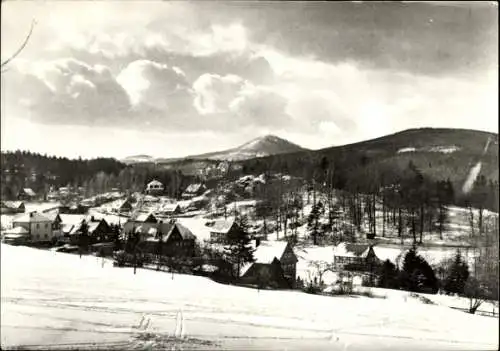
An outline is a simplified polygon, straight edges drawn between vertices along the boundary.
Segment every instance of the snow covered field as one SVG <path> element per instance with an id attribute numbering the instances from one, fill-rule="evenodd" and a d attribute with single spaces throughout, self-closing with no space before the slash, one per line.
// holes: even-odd
<path id="1" fill-rule="evenodd" d="M 310 295 L 294 291 L 262 291 L 219 284 L 201 277 L 169 274 L 139 269 L 135 276 L 132 269 L 113 268 L 111 262 L 91 257 L 72 255 L 1 244 L 1 338 L 2 348 L 19 345 L 44 345 L 79 344 L 81 348 L 93 341 L 109 348 L 113 345 L 122 349 L 138 349 L 141 345 L 134 337 L 145 332 L 173 336 L 213 340 L 226 349 L 351 350 L 398 350 L 403 348 L 414 350 L 498 350 L 498 319 L 471 315 L 442 306 L 424 304 L 417 299 L 407 298 L 401 294 L 388 294 L 386 299 L 359 297 L 331 297 Z"/>

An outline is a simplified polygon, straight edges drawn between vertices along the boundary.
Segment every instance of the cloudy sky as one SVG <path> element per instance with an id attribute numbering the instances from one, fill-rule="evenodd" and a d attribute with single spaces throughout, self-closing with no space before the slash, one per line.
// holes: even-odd
<path id="1" fill-rule="evenodd" d="M 123 156 L 139 154 L 167 157 L 201 153 L 232 147 L 264 134 L 274 134 L 313 149 L 359 141 L 414 127 L 456 127 L 498 132 L 498 13 L 495 3 L 469 4 L 464 3 L 270 2 L 162 2 L 8 1 L 2 2 L 1 23 L 2 62 L 16 50 L 29 30 L 31 20 L 37 20 L 34 32 L 25 51 L 2 72 L 1 117 L 1 150 L 22 149 L 70 157 Z"/>

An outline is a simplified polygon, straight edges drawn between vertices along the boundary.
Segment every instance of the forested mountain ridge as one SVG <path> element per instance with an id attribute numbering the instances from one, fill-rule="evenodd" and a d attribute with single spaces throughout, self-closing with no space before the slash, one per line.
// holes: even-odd
<path id="1" fill-rule="evenodd" d="M 425 175 L 437 180 L 444 180 L 449 179 L 457 186 L 464 182 L 471 168 L 481 160 L 481 174 L 490 179 L 498 181 L 498 134 L 470 130 L 421 128 L 423 129 L 412 129 L 386 136 L 362 142 L 310 151 L 270 156 L 241 162 L 245 170 L 260 172 L 267 170 L 287 171 L 300 176 L 315 172 L 322 162 L 328 162 L 331 167 L 336 166 L 337 172 L 350 171 L 362 168 L 391 168 L 395 171 L 405 169 L 410 161 Z"/>
<path id="2" fill-rule="evenodd" d="M 24 187 L 30 187 L 38 193 L 43 192 L 47 192 L 50 186 L 59 187 L 68 185 L 81 186 L 99 173 L 117 176 L 122 169 L 126 166 L 112 158 L 98 158 L 89 160 L 77 159 L 70 159 L 62 157 L 49 156 L 23 151 L 16 151 L 14 152 L 1 152 L 1 180 L 2 190 L 1 194 L 3 198 L 14 198 L 19 190 Z"/>
<path id="3" fill-rule="evenodd" d="M 243 173 L 283 172 L 323 184 L 328 183 L 331 187 L 352 192 L 372 192 L 383 187 L 402 184 L 416 174 L 425 179 L 426 187 L 435 190 L 439 182 L 446 182 L 453 187 L 454 198 L 453 203 L 464 206 L 470 196 L 463 189 L 466 183 L 481 184 L 482 192 L 487 193 L 488 208 L 498 211 L 498 134 L 470 130 L 421 128 L 423 129 L 412 129 L 375 139 L 352 144 L 311 151 L 265 157 L 241 162 Z M 421 187 L 416 184 L 415 188 Z"/>
<path id="4" fill-rule="evenodd" d="M 83 159 L 70 159 L 61 157 L 49 156 L 23 151 L 1 152 L 1 197 L 8 200 L 15 199 L 20 189 L 27 187 L 33 189 L 39 197 L 45 197 L 51 187 L 57 188 L 67 186 L 74 187 L 84 187 L 87 196 L 107 191 L 113 188 L 117 188 L 122 191 L 142 191 L 146 183 L 155 178 L 161 181 L 167 186 L 167 190 L 173 195 L 177 195 L 192 179 L 176 170 L 166 170 L 145 166 L 128 166 L 112 158 L 99 158 L 87 160 Z"/>
<path id="5" fill-rule="evenodd" d="M 461 198 L 464 185 L 469 177 L 473 176 L 472 185 L 476 180 L 485 185 L 491 194 L 488 207 L 496 202 L 498 183 L 498 134 L 470 130 L 421 128 L 412 129 L 375 139 L 352 144 L 327 148 L 314 151 L 309 150 L 257 158 L 235 162 L 236 167 L 221 180 L 227 181 L 241 174 L 284 173 L 297 176 L 309 182 L 327 183 L 336 189 L 354 191 L 367 191 L 393 184 L 398 184 L 416 172 L 430 183 L 445 181 L 452 185 L 456 200 Z M 176 195 L 191 181 L 195 181 L 200 168 L 205 169 L 217 161 L 181 159 L 168 165 L 140 164 L 129 166 L 114 159 L 72 160 L 18 151 L 1 153 L 2 175 L 2 198 L 14 198 L 21 187 L 30 187 L 37 192 L 46 191 L 48 186 L 83 186 L 89 188 L 89 192 L 96 192 L 115 187 L 125 191 L 141 191 L 148 180 L 156 178 L 163 182 L 171 195 Z"/>

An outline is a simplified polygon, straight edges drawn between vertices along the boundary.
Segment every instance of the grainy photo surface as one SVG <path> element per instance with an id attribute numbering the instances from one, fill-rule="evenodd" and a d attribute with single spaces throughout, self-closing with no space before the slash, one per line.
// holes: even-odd
<path id="1" fill-rule="evenodd" d="M 323 351 L 442 350 L 499 350 L 498 2 L 484 2 L 146 1 L 1 1 L 1 276 L 1 350 L 316 350 Z"/>

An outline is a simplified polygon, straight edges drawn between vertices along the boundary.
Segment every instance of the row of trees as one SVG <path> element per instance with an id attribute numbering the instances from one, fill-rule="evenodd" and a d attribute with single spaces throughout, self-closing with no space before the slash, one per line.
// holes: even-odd
<path id="1" fill-rule="evenodd" d="M 424 242 L 424 233 L 439 233 L 441 240 L 449 220 L 447 207 L 457 202 L 457 198 L 462 199 L 466 198 L 469 208 L 479 208 L 479 214 L 473 229 L 477 226 L 480 234 L 484 231 L 485 196 L 498 196 L 498 182 L 486 181 L 484 177 L 479 177 L 476 185 L 468 195 L 456 194 L 453 184 L 450 180 L 433 180 L 425 176 L 411 161 L 404 170 L 395 171 L 378 166 L 370 168 L 369 160 L 365 160 L 365 172 L 353 172 L 359 176 L 343 181 L 342 188 L 338 188 L 340 179 L 335 168 L 324 158 L 320 166 L 321 171 L 310 180 L 301 180 L 293 178 L 286 180 L 281 177 L 272 177 L 268 174 L 266 184 L 260 187 L 256 195 L 261 202 L 257 205 L 256 217 L 265 220 L 274 219 L 278 232 L 282 231 L 284 236 L 293 235 L 293 229 L 307 221 L 312 241 L 316 244 L 327 236 L 343 240 L 354 239 L 353 231 L 364 232 L 368 238 L 396 233 L 402 241 L 409 233 L 415 244 Z M 304 207 L 307 203 L 313 207 L 308 219 L 304 217 Z M 327 216 L 328 225 L 320 224 L 319 218 Z M 302 195 L 305 191 L 308 195 L 306 203 Z"/>
<path id="2" fill-rule="evenodd" d="M 378 271 L 379 279 L 377 285 L 383 288 L 400 289 L 417 292 L 430 292 L 435 293 L 440 289 L 447 294 L 457 295 L 466 297 L 470 300 L 469 313 L 475 313 L 484 301 L 489 300 L 498 300 L 498 287 L 497 276 L 493 275 L 498 273 L 498 263 L 491 265 L 495 261 L 482 260 L 481 264 L 476 266 L 474 274 L 472 274 L 466 261 L 459 250 L 450 261 L 444 263 L 438 270 L 441 274 L 440 280 L 435 274 L 433 270 L 427 262 L 419 255 L 414 248 L 406 254 L 402 269 L 398 270 L 396 266 L 387 259 L 381 266 Z"/>
<path id="3" fill-rule="evenodd" d="M 1 155 L 2 172 L 1 193 L 5 199 L 15 199 L 20 189 L 27 187 L 31 188 L 38 194 L 47 195 L 51 187 L 59 188 L 65 186 L 75 189 L 82 186 L 85 190 L 85 196 L 91 196 L 117 188 L 123 191 L 143 191 L 147 183 L 153 179 L 157 179 L 165 185 L 166 193 L 173 197 L 178 197 L 189 183 L 196 180 L 194 176 L 187 176 L 175 169 L 165 169 L 160 166 L 151 165 L 145 166 L 127 166 L 113 159 L 100 158 L 89 160 L 78 159 L 74 160 L 60 157 L 51 157 L 29 152 L 16 151 L 3 153 Z"/>
<path id="4" fill-rule="evenodd" d="M 379 270 L 379 275 L 378 286 L 384 288 L 401 289 L 414 292 L 437 293 L 439 286 L 438 280 L 432 268 L 425 259 L 420 256 L 415 248 L 411 248 L 406 254 L 403 263 L 402 269 L 398 270 L 394 264 L 388 260 L 384 261 Z"/>

